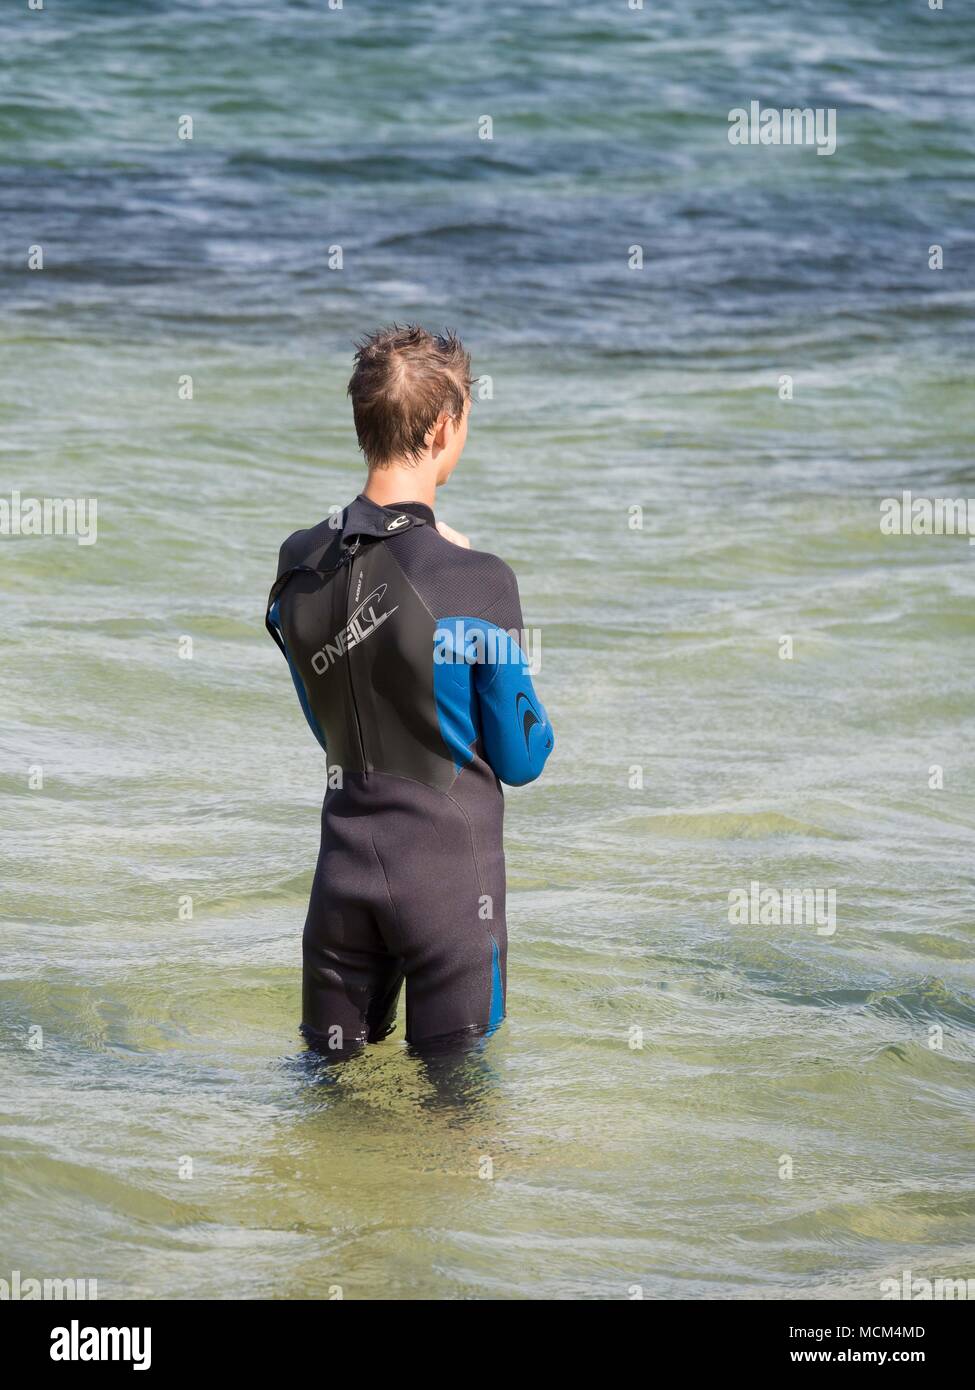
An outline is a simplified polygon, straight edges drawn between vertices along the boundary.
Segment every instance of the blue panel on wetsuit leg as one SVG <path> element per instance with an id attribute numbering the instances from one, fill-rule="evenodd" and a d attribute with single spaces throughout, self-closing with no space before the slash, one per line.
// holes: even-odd
<path id="1" fill-rule="evenodd" d="M 313 715 L 305 686 L 287 648 L 280 620 L 279 607 L 280 600 L 276 600 L 269 614 L 270 620 L 277 629 L 285 646 L 285 653 L 302 710 L 313 733 L 322 748 L 326 749 L 325 739 Z"/>
<path id="2" fill-rule="evenodd" d="M 488 1025 L 487 1032 L 492 1033 L 504 1019 L 504 999 L 503 984 L 501 975 L 499 950 L 497 942 L 492 935 L 492 985 Z"/>

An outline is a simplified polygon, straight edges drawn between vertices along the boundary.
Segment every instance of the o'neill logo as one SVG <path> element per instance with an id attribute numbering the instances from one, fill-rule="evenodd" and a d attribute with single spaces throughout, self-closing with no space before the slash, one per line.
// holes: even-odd
<path id="1" fill-rule="evenodd" d="M 327 643 L 311 657 L 311 665 L 317 674 L 323 675 L 335 661 L 353 647 L 376 631 L 378 627 L 397 610 L 398 604 L 388 611 L 380 612 L 376 610 L 388 586 L 384 583 L 366 597 L 351 616 L 347 625 L 332 642 Z"/>
<path id="2" fill-rule="evenodd" d="M 519 692 L 516 701 L 516 709 L 521 720 L 523 733 L 525 739 L 526 747 L 530 754 L 530 735 L 533 727 L 540 725 L 541 721 L 525 692 Z"/>
<path id="3" fill-rule="evenodd" d="M 400 529 L 404 526 L 409 525 L 409 518 L 405 515 L 400 515 L 387 523 L 385 528 L 387 532 L 395 531 Z"/>

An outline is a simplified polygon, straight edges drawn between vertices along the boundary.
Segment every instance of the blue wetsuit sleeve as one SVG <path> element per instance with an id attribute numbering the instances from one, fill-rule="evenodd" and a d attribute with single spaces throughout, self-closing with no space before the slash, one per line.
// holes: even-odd
<path id="1" fill-rule="evenodd" d="M 507 631 L 485 624 L 488 629 L 484 659 L 474 665 L 474 682 L 479 710 L 482 740 L 487 761 L 499 779 L 507 784 L 517 786 L 533 781 L 539 776 L 554 745 L 554 734 L 546 712 L 534 689 L 527 658 L 518 643 Z"/>
<path id="2" fill-rule="evenodd" d="M 517 580 L 512 568 L 495 557 L 491 557 L 489 598 L 480 611 L 480 626 L 493 630 L 494 641 L 487 640 L 474 668 L 474 687 L 486 759 L 500 780 L 511 785 L 522 785 L 538 778 L 554 745 L 554 735 L 548 716 L 535 691 L 525 650 L 527 645 Z"/>

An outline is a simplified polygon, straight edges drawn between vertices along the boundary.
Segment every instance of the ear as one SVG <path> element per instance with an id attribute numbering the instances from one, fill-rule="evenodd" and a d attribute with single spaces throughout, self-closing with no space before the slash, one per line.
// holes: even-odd
<path id="1" fill-rule="evenodd" d="M 430 448 L 434 451 L 440 451 L 449 445 L 454 429 L 454 423 L 447 412 L 442 411 L 434 424 Z"/>

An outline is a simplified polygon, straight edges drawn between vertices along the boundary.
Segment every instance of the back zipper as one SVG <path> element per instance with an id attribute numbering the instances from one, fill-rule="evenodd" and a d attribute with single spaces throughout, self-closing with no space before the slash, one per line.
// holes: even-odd
<path id="1" fill-rule="evenodd" d="M 348 678 L 351 709 L 357 737 L 363 774 L 368 772 L 360 723 L 356 701 L 351 665 L 351 649 L 347 649 L 345 655 Z M 361 541 L 357 538 L 348 549 L 343 562 L 348 564 L 348 574 L 346 612 L 346 625 L 350 620 L 352 583 L 355 557 L 360 547 Z"/>

